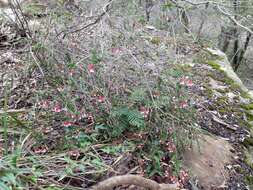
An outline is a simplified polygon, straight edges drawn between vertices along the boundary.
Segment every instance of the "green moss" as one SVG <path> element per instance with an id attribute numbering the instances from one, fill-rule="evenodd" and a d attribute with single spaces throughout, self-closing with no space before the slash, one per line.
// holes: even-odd
<path id="1" fill-rule="evenodd" d="M 224 102 L 225 104 L 228 100 L 228 97 L 226 96 L 220 96 L 222 97 L 218 97 L 216 102 L 220 105 L 224 105 Z"/>
<path id="2" fill-rule="evenodd" d="M 205 88 L 204 92 L 207 97 L 211 99 L 212 98 L 214 93 L 213 94 L 213 90 L 208 87 L 206 83 L 204 86 Z"/>
<path id="3" fill-rule="evenodd" d="M 215 106 L 219 108 L 220 109 L 218 109 L 221 113 L 230 112 L 232 111 L 232 107 L 226 104 L 228 104 L 228 97 L 226 96 L 220 96 L 222 97 L 218 97 L 215 103 Z"/>
<path id="4" fill-rule="evenodd" d="M 211 57 L 210 54 L 209 55 L 206 51 L 202 50 L 196 54 L 195 55 L 193 59 L 193 63 L 206 63 L 207 61 L 212 59 L 212 55 Z"/>
<path id="5" fill-rule="evenodd" d="M 212 60 L 211 60 L 206 63 L 214 69 L 221 71 L 222 70 L 220 65 L 216 62 Z"/>
<path id="6" fill-rule="evenodd" d="M 162 41 L 163 40 L 159 37 L 152 37 L 150 41 L 152 44 L 159 45 Z"/>
<path id="7" fill-rule="evenodd" d="M 221 70 L 222 72 L 221 76 L 218 77 L 213 74 L 214 73 L 209 73 L 208 76 L 212 78 L 228 85 L 229 85 L 230 88 L 228 89 L 224 89 L 220 90 L 222 94 L 223 93 L 226 93 L 230 91 L 240 91 L 240 92 L 242 91 L 240 87 L 235 81 L 231 79 Z M 225 76 L 222 76 L 223 75 Z"/>
<path id="8" fill-rule="evenodd" d="M 216 91 L 222 94 L 225 94 L 229 92 L 229 89 L 227 88 L 223 88 L 225 89 L 216 89 Z"/>
<path id="9" fill-rule="evenodd" d="M 253 152 L 252 147 L 246 150 L 245 151 L 245 157 L 244 161 L 247 165 L 253 169 L 253 163 L 252 150 Z M 247 174 L 245 178 L 245 182 L 249 185 L 251 185 L 249 186 L 253 185 L 253 176 L 248 174 Z M 244 173 L 245 173 L 245 171 L 241 172 Z"/>
<path id="10" fill-rule="evenodd" d="M 233 82 L 234 83 L 230 84 L 230 88 L 235 91 L 240 91 L 241 92 L 242 91 L 240 85 L 236 84 L 233 80 Z"/>
<path id="11" fill-rule="evenodd" d="M 253 176 L 252 175 L 248 175 L 247 177 L 246 175 L 246 183 L 249 185 L 253 185 Z"/>
<path id="12" fill-rule="evenodd" d="M 242 108 L 246 110 L 253 110 L 253 103 L 249 103 L 251 104 L 245 104 L 241 105 Z"/>
<path id="13" fill-rule="evenodd" d="M 253 151 L 253 147 L 249 147 L 249 148 L 245 150 L 245 160 L 244 158 L 245 163 L 253 169 L 253 154 L 252 156 Z"/>
<path id="14" fill-rule="evenodd" d="M 245 111 L 246 117 L 247 115 L 247 120 L 249 121 L 253 121 L 253 116 L 251 112 L 249 111 Z"/>
<path id="15" fill-rule="evenodd" d="M 239 126 L 244 126 L 246 128 L 250 129 L 252 127 L 250 123 L 246 121 L 242 120 L 239 120 L 238 122 Z"/>
<path id="16" fill-rule="evenodd" d="M 209 51 L 205 49 L 204 50 L 204 51 L 207 55 L 213 59 L 218 60 L 224 60 L 224 57 L 222 56 L 217 55 L 213 54 Z"/>
<path id="17" fill-rule="evenodd" d="M 246 99 L 252 99 L 252 98 L 248 92 L 242 91 L 240 92 L 241 96 L 242 97 Z"/>
<path id="18" fill-rule="evenodd" d="M 247 138 L 243 141 L 243 145 L 247 147 L 253 146 L 253 137 L 249 137 Z"/>

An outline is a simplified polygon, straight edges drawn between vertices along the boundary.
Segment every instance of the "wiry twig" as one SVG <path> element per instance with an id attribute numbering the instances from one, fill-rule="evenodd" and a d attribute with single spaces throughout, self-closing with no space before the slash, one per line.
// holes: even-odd
<path id="1" fill-rule="evenodd" d="M 84 26 L 83 26 L 80 28 L 75 29 L 67 31 L 65 30 L 66 31 L 61 31 L 58 35 L 57 33 L 57 37 L 61 35 L 63 33 L 64 33 L 63 37 L 64 39 L 66 35 L 76 33 L 88 28 L 98 23 L 109 10 L 110 8 L 110 6 L 113 1 L 114 0 L 109 0 L 109 2 L 104 6 L 103 11 L 100 15 L 98 15 L 96 19 L 92 22 Z"/>
<path id="2" fill-rule="evenodd" d="M 240 22 L 236 20 L 231 14 L 224 10 L 218 5 L 217 6 L 217 7 L 220 12 L 221 13 L 229 18 L 233 23 L 247 31 L 251 34 L 253 34 L 253 30 L 252 30 L 249 28 L 245 26 L 240 23 L 238 23 Z"/>
<path id="3" fill-rule="evenodd" d="M 228 11 L 223 8 L 220 7 L 224 7 L 224 5 L 220 3 L 213 1 L 206 1 L 198 2 L 194 2 L 190 0 L 185 0 L 183 1 L 194 6 L 205 5 L 208 3 L 214 5 L 214 7 L 217 7 L 218 11 L 222 14 L 227 17 L 236 25 L 247 31 L 252 34 L 253 34 L 253 30 L 246 26 L 242 25 L 239 21 L 235 19 L 233 15 L 228 12 Z"/>

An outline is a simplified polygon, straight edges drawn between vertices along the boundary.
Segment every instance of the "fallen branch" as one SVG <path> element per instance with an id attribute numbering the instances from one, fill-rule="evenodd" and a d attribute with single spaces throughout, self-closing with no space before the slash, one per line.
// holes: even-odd
<path id="1" fill-rule="evenodd" d="M 92 188 L 92 190 L 111 190 L 115 187 L 123 185 L 133 185 L 151 190 L 174 190 L 178 189 L 176 184 L 160 184 L 152 180 L 144 178 L 144 177 L 137 175 L 121 175 L 123 176 L 118 176 L 112 177 L 106 180 L 99 183 Z"/>

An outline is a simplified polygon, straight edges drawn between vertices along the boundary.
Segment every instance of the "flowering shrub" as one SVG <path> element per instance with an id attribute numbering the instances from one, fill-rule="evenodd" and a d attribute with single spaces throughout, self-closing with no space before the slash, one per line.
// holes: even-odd
<path id="1" fill-rule="evenodd" d="M 39 95 L 37 118 L 49 118 L 42 133 L 49 135 L 55 130 L 60 131 L 61 135 L 57 141 L 63 151 L 67 151 L 70 158 L 79 159 L 83 156 L 77 149 L 86 149 L 96 143 L 108 143 L 126 140 L 132 141 L 135 146 L 132 150 L 136 158 L 143 161 L 140 165 L 144 175 L 166 177 L 162 178 L 171 182 L 175 180 L 179 181 L 182 177 L 180 171 L 182 167 L 179 160 L 179 156 L 183 149 L 190 144 L 195 132 L 192 125 L 195 121 L 195 112 L 191 102 L 191 94 L 195 86 L 193 78 L 181 67 L 172 63 L 168 45 L 159 46 L 160 42 L 155 45 L 148 40 L 143 34 L 150 34 L 149 28 L 147 33 L 142 26 L 138 25 L 138 30 L 128 33 L 117 26 L 113 26 L 114 21 L 110 24 L 92 31 L 87 35 L 86 33 L 68 34 L 62 39 L 54 38 L 58 43 L 45 40 L 44 45 L 54 49 L 47 48 L 39 49 L 36 53 L 44 58 L 41 64 L 46 72 L 46 92 Z M 140 23 L 134 19 L 135 27 Z"/>
<path id="2" fill-rule="evenodd" d="M 138 145 L 137 150 L 144 153 L 153 162 L 143 165 L 143 169 L 151 175 L 166 173 L 170 172 L 170 179 L 172 176 L 172 170 L 176 170 L 179 176 L 180 165 L 175 167 L 175 162 L 169 169 L 161 165 L 162 161 L 171 165 L 172 160 L 176 158 L 179 152 L 189 143 L 185 137 L 189 137 L 189 141 L 194 132 L 191 127 L 187 130 L 187 126 L 194 122 L 194 110 L 190 102 L 190 98 L 189 94 L 194 85 L 193 81 L 182 72 L 178 75 L 173 76 L 174 82 L 168 79 L 169 73 L 175 72 L 175 68 L 167 70 L 163 70 L 159 75 L 158 81 L 154 80 L 154 76 L 150 75 L 148 80 L 150 81 L 148 85 L 142 79 L 140 72 L 134 71 L 128 76 L 130 81 L 125 83 L 125 79 L 114 71 L 113 67 L 104 65 L 103 56 L 98 56 L 96 50 L 96 54 L 92 53 L 91 60 L 87 62 L 87 67 L 83 66 L 71 68 L 71 74 L 65 76 L 65 85 L 58 87 L 59 90 L 49 97 L 40 101 L 39 107 L 61 120 L 61 125 L 65 130 L 66 133 L 65 138 L 66 144 L 73 144 L 73 141 L 77 141 L 74 146 L 85 146 L 89 145 L 95 140 L 106 140 L 121 137 L 128 133 L 138 133 L 145 130 L 144 135 L 140 135 L 137 141 Z M 118 56 L 123 52 L 122 48 L 114 48 L 110 50 L 114 56 Z M 59 67 L 64 70 L 68 70 L 69 65 L 63 65 Z M 123 73 L 127 72 L 128 67 L 122 67 Z M 92 134 L 95 134 L 95 139 L 87 136 Z M 52 96 L 55 100 L 53 102 L 49 100 Z"/>

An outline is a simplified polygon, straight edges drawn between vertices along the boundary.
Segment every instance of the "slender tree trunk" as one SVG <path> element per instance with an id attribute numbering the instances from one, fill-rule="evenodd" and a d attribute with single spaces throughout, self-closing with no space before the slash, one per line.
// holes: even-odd
<path id="1" fill-rule="evenodd" d="M 187 33 L 191 32 L 189 30 L 189 18 L 188 17 L 185 9 L 181 9 L 180 13 L 181 11 L 181 14 L 183 23 L 185 30 L 186 34 Z"/>
<path id="2" fill-rule="evenodd" d="M 145 1 L 145 5 L 146 17 L 148 23 L 150 19 L 151 8 L 152 10 L 153 4 L 152 0 L 147 0 Z"/>
<path id="3" fill-rule="evenodd" d="M 221 32 L 219 36 L 219 42 L 218 46 L 223 52 L 227 52 L 228 48 L 230 44 L 233 33 L 233 29 L 229 28 L 231 27 L 226 27 L 222 26 L 221 28 Z"/>
<path id="4" fill-rule="evenodd" d="M 236 67 L 237 69 L 239 65 L 237 64 L 239 64 L 238 59 L 239 61 L 238 57 L 239 53 L 239 37 L 237 29 L 234 29 L 234 36 L 235 40 L 234 41 L 233 54 L 232 65 L 233 65 L 236 72 Z"/>
<path id="5" fill-rule="evenodd" d="M 245 53 L 246 52 L 251 38 L 252 34 L 248 32 L 246 38 L 243 49 L 241 49 L 238 59 L 238 63 L 236 67 L 235 66 L 235 71 L 237 71 L 244 57 Z"/>
<path id="6" fill-rule="evenodd" d="M 234 68 L 235 72 L 237 70 L 236 67 L 237 69 L 239 65 L 238 64 L 239 45 L 239 36 L 237 26 L 238 25 L 234 24 L 234 40 L 233 55 L 232 64 Z M 236 21 L 237 19 L 238 1 L 236 0 L 234 0 L 233 4 L 234 8 L 234 12 L 235 16 L 234 17 Z"/>
<path id="7" fill-rule="evenodd" d="M 197 41 L 200 37 L 200 35 L 203 28 L 204 24 L 206 20 L 206 18 L 204 18 L 204 14 L 202 13 L 201 12 L 202 20 L 200 26 L 197 33 Z M 209 5 L 208 1 L 205 6 L 205 9 L 206 11 Z"/>

